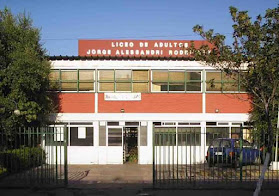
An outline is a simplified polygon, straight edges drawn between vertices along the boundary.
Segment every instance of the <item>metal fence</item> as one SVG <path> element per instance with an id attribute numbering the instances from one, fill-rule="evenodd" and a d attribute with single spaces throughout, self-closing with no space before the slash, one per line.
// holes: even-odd
<path id="1" fill-rule="evenodd" d="M 20 128 L 16 131 L 10 133 L 2 132 L 0 130 L 0 187 L 19 187 L 64 186 L 68 184 L 67 159 L 67 128 L 64 126 L 50 126 L 46 127 L 38 127 Z"/>
<path id="2" fill-rule="evenodd" d="M 154 126 L 153 131 L 153 183 L 155 188 L 247 188 L 254 188 L 261 174 L 266 152 L 265 144 L 266 140 L 264 136 L 255 134 L 251 128 L 247 127 L 209 127 L 204 128 L 197 126 L 188 127 L 170 126 Z M 264 187 L 278 187 L 279 179 L 278 162 L 274 162 L 275 150 L 273 150 L 272 157 L 268 169 L 265 174 Z M 277 163 L 277 169 L 273 166 Z"/>

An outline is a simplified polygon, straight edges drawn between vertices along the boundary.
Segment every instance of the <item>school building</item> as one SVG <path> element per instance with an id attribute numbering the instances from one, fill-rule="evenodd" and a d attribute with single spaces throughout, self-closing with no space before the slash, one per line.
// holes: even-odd
<path id="1" fill-rule="evenodd" d="M 229 76 L 201 62 L 192 60 L 189 50 L 191 43 L 198 47 L 207 42 L 205 41 L 165 40 L 79 40 L 79 51 L 78 56 L 56 56 L 50 57 L 52 69 L 51 76 L 52 90 L 58 93 L 59 107 L 57 113 L 52 115 L 52 120 L 56 121 L 55 129 L 59 132 L 59 123 L 67 124 L 68 130 L 68 164 L 122 164 L 129 160 L 141 164 L 152 164 L 153 158 L 153 147 L 161 142 L 169 146 L 188 149 L 195 148 L 196 153 L 185 157 L 185 162 L 193 161 L 197 163 L 204 163 L 207 147 L 215 137 L 233 137 L 241 125 L 245 126 L 249 118 L 249 113 L 251 106 L 248 101 L 249 95 L 241 88 L 238 75 Z M 156 130 L 162 132 L 170 133 L 171 137 L 167 137 L 162 141 L 153 137 Z M 63 137 L 54 139 L 62 141 Z"/>

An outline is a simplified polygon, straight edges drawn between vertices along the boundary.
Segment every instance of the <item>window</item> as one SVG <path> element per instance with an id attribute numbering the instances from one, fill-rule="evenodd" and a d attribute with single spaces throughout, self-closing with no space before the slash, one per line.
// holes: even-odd
<path id="1" fill-rule="evenodd" d="M 50 85 L 51 90 L 62 91 L 94 91 L 95 70 L 52 70 L 49 77 L 50 79 L 51 87 Z"/>
<path id="2" fill-rule="evenodd" d="M 149 92 L 149 71 L 147 70 L 99 70 L 98 73 L 99 91 L 104 92 Z"/>
<path id="3" fill-rule="evenodd" d="M 168 91 L 168 71 L 159 70 L 155 70 L 153 71 L 152 72 L 152 91 L 157 92 Z"/>
<path id="4" fill-rule="evenodd" d="M 169 74 L 169 91 L 185 91 L 185 71 L 170 71 Z"/>
<path id="5" fill-rule="evenodd" d="M 93 127 L 71 127 L 70 130 L 70 145 L 73 146 L 93 146 L 94 144 L 94 139 L 93 141 L 94 135 Z"/>
<path id="6" fill-rule="evenodd" d="M 108 146 L 122 146 L 122 128 L 108 128 Z"/>
<path id="7" fill-rule="evenodd" d="M 64 91 L 77 91 L 77 88 L 78 74 L 77 70 L 61 70 L 61 90 Z"/>
<path id="8" fill-rule="evenodd" d="M 186 91 L 201 91 L 201 72 L 187 72 L 186 75 Z"/>
<path id="9" fill-rule="evenodd" d="M 114 70 L 99 70 L 98 73 L 99 89 L 99 91 L 104 92 L 114 92 Z"/>
<path id="10" fill-rule="evenodd" d="M 93 70 L 79 70 L 79 89 L 77 90 L 82 91 L 94 91 L 94 85 L 95 71 Z"/>
<path id="11" fill-rule="evenodd" d="M 131 92 L 131 70 L 115 70 L 115 76 L 116 86 L 115 90 L 118 92 Z"/>
<path id="12" fill-rule="evenodd" d="M 252 142 L 253 140 L 252 129 L 249 127 L 242 127 L 242 131 L 243 139 L 248 140 L 246 141 Z M 235 139 L 239 139 L 241 135 L 241 128 L 239 127 L 232 127 L 231 130 L 231 138 Z"/>
<path id="13" fill-rule="evenodd" d="M 217 138 L 229 138 L 229 127 L 207 127 L 206 130 L 206 143 L 208 147 L 212 141 Z"/>
<path id="14" fill-rule="evenodd" d="M 51 70 L 49 77 L 50 81 L 50 86 L 51 90 L 56 90 L 54 91 L 60 90 L 60 71 L 58 70 Z"/>
<path id="15" fill-rule="evenodd" d="M 147 146 L 147 126 L 141 126 L 140 129 L 140 146 Z"/>
<path id="16" fill-rule="evenodd" d="M 254 146 L 252 144 L 245 140 L 244 139 L 242 144 L 243 148 L 251 148 Z M 238 141 L 235 141 L 235 148 L 240 148 L 240 140 L 236 140 Z"/>
<path id="17" fill-rule="evenodd" d="M 221 75 L 221 72 L 207 72 L 206 75 L 206 91 L 220 91 L 222 90 L 221 86 L 222 88 L 221 77 L 222 79 Z"/>
<path id="18" fill-rule="evenodd" d="M 235 139 L 239 139 L 240 137 L 240 127 L 232 127 L 231 130 L 231 138 Z"/>
<path id="19" fill-rule="evenodd" d="M 209 91 L 230 91 L 237 92 L 241 91 L 241 89 L 239 83 L 239 74 L 234 73 L 232 74 L 227 74 L 224 72 L 206 72 L 206 90 Z"/>
<path id="20" fill-rule="evenodd" d="M 201 72 L 190 71 L 180 70 L 153 70 L 152 73 L 152 91 L 155 92 L 176 92 L 195 91 L 201 91 Z"/>
<path id="21" fill-rule="evenodd" d="M 49 134 L 46 134 L 45 137 L 45 145 L 50 146 L 63 145 L 64 143 L 64 127 L 50 127 L 48 131 L 49 131 Z"/>
<path id="22" fill-rule="evenodd" d="M 175 146 L 176 144 L 176 128 L 174 127 L 156 127 L 155 130 L 155 145 L 158 146 Z"/>
<path id="23" fill-rule="evenodd" d="M 197 127 L 179 127 L 178 130 L 178 146 L 200 146 L 201 144 L 201 128 Z"/>
<path id="24" fill-rule="evenodd" d="M 106 126 L 99 126 L 99 146 L 106 146 Z"/>
<path id="25" fill-rule="evenodd" d="M 133 70 L 132 73 L 133 82 L 132 85 L 133 92 L 149 92 L 149 71 L 147 70 Z"/>

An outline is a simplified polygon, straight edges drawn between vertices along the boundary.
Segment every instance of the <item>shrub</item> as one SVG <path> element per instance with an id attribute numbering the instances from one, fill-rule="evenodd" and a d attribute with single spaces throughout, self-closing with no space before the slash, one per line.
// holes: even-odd
<path id="1" fill-rule="evenodd" d="M 18 149 L 7 150 L 0 153 L 0 163 L 2 167 L 6 168 L 8 172 L 17 172 L 42 165 L 44 162 L 45 164 L 46 156 L 45 152 L 42 148 L 38 147 L 22 147 Z"/>
<path id="2" fill-rule="evenodd" d="M 129 153 L 130 155 L 128 159 L 129 163 L 130 162 L 136 163 L 138 160 L 138 152 L 136 148 L 132 149 L 131 149 Z"/>

